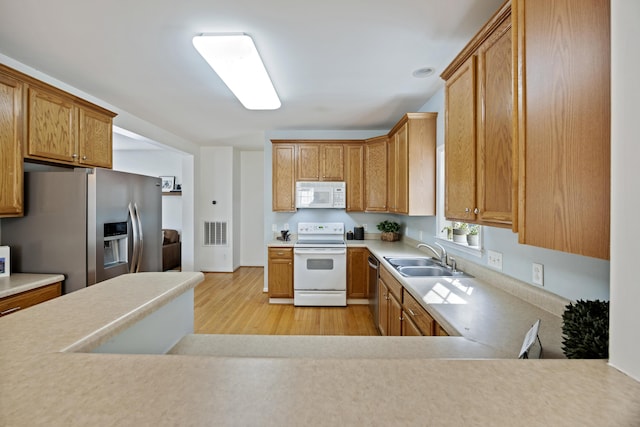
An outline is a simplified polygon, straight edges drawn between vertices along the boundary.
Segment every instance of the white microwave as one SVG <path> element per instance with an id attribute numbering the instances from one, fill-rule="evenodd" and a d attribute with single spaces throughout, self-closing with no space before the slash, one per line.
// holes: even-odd
<path id="1" fill-rule="evenodd" d="M 296 182 L 296 208 L 333 208 L 344 209 L 346 205 L 346 186 L 345 182 Z"/>

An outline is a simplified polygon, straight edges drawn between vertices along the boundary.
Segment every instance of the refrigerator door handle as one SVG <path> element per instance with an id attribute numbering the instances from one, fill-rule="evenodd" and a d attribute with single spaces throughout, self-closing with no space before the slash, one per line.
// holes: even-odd
<path id="1" fill-rule="evenodd" d="M 135 273 L 137 268 L 138 260 L 139 245 L 138 228 L 139 224 L 136 219 L 137 215 L 132 204 L 129 203 L 128 207 L 132 225 L 133 237 L 133 253 L 130 260 L 130 266 L 129 273 Z"/>
<path id="2" fill-rule="evenodd" d="M 136 203 L 134 203 L 134 210 L 136 214 L 136 217 L 138 225 L 138 244 L 139 242 L 138 258 L 136 266 L 136 273 L 140 271 L 140 269 L 143 257 L 142 254 L 143 254 L 144 244 L 142 222 L 141 218 L 140 211 Z"/>

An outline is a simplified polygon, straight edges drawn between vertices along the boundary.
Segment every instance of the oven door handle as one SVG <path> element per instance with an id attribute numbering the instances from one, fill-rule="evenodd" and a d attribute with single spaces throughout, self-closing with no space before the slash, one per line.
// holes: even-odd
<path id="1" fill-rule="evenodd" d="M 346 248 L 294 248 L 294 254 L 303 255 L 341 255 L 346 254 Z"/>

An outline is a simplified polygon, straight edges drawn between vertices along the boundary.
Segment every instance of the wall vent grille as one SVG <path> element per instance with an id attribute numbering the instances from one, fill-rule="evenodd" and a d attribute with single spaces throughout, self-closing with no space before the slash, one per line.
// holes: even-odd
<path id="1" fill-rule="evenodd" d="M 203 241 L 205 246 L 227 246 L 228 244 L 227 233 L 228 235 L 228 225 L 227 221 L 204 221 L 204 237 Z"/>

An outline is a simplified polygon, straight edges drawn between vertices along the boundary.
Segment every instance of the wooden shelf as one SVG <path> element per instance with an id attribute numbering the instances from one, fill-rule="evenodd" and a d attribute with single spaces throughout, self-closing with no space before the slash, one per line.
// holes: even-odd
<path id="1" fill-rule="evenodd" d="M 173 191 L 169 192 L 162 192 L 162 195 L 165 196 L 181 196 L 182 194 L 182 192 L 180 191 Z"/>

